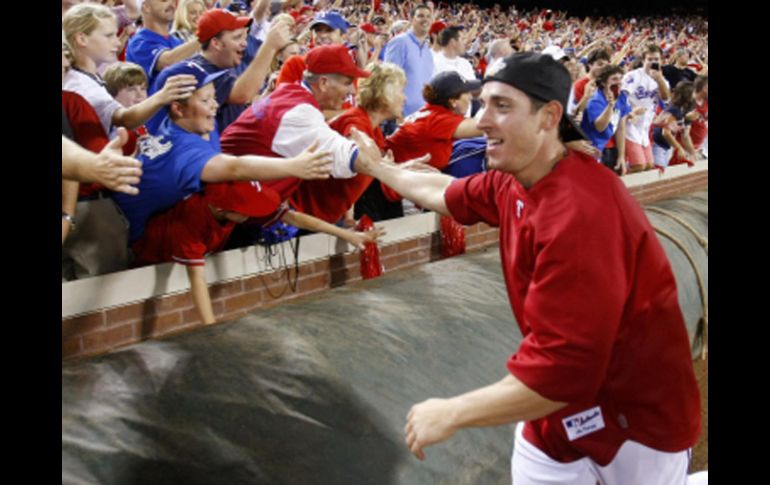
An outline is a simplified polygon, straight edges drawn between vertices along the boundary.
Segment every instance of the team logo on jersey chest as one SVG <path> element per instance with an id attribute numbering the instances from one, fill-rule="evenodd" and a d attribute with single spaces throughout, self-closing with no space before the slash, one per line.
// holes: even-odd
<path id="1" fill-rule="evenodd" d="M 170 151 L 173 146 L 171 141 L 164 143 L 162 141 L 163 135 L 159 136 L 144 136 L 138 140 L 139 146 L 139 153 L 140 153 L 150 159 L 153 159 Z"/>

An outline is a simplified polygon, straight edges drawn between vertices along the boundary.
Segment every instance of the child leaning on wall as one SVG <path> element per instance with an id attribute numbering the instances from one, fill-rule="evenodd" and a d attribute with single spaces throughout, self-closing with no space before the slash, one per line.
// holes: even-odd
<path id="1" fill-rule="evenodd" d="M 383 232 L 377 229 L 364 233 L 359 233 L 338 227 L 311 216 L 288 210 L 288 206 L 281 203 L 278 193 L 256 182 L 240 182 L 207 183 L 203 191 L 194 194 L 178 203 L 170 209 L 151 218 L 148 222 L 142 237 L 132 245 L 136 267 L 172 261 L 186 266 L 194 304 L 204 325 L 216 323 L 205 274 L 205 255 L 222 250 L 235 225 L 248 221 L 266 226 L 277 220 L 308 230 L 324 232 L 341 238 L 359 249 L 363 249 L 365 243 L 375 241 Z"/>

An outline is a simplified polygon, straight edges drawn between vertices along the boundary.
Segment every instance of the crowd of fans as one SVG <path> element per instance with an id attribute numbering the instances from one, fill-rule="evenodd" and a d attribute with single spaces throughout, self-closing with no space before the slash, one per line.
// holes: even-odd
<path id="1" fill-rule="evenodd" d="M 620 175 L 707 158 L 708 118 L 708 20 L 702 17 L 580 18 L 544 9 L 521 11 L 514 6 L 483 9 L 469 3 L 363 0 L 110 0 L 92 1 L 62 0 L 62 122 L 63 172 L 62 203 L 63 279 L 82 278 L 145 264 L 174 261 L 187 266 L 197 307 L 206 323 L 214 322 L 202 267 L 207 253 L 279 238 L 289 226 L 336 235 L 359 247 L 378 238 L 380 231 L 354 232 L 355 220 L 367 213 L 374 221 L 402 216 L 405 203 L 395 191 L 354 170 L 358 157 L 366 156 L 349 137 L 354 128 L 374 139 L 386 163 L 403 163 L 460 176 L 484 170 L 484 139 L 473 118 L 482 108 L 477 98 L 483 76 L 500 68 L 511 53 L 529 51 L 551 56 L 565 66 L 574 82 L 567 109 L 589 140 L 568 142 L 569 147 L 588 153 Z"/>

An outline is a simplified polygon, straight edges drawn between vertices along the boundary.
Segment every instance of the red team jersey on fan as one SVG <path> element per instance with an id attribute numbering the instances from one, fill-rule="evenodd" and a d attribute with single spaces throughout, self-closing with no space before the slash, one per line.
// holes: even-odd
<path id="1" fill-rule="evenodd" d="M 135 264 L 139 266 L 172 261 L 186 265 L 205 265 L 205 254 L 221 250 L 235 226 L 234 222 L 229 221 L 221 224 L 214 217 L 205 198 L 200 193 L 196 193 L 164 212 L 151 218 L 148 222 L 141 238 L 131 246 L 137 257 Z"/>
<path id="2" fill-rule="evenodd" d="M 386 149 L 392 149 L 396 163 L 403 163 L 429 153 L 431 157 L 428 163 L 441 171 L 448 165 L 451 155 L 453 144 L 453 136 L 458 127 L 465 119 L 463 115 L 459 115 L 444 107 L 430 104 L 426 104 L 423 108 L 409 116 L 393 135 L 386 139 Z M 402 199 L 397 193 L 383 184 L 382 188 L 386 198 L 392 201 L 396 201 Z"/>
<path id="3" fill-rule="evenodd" d="M 494 170 L 454 181 L 445 192 L 446 206 L 458 222 L 468 225 L 482 221 L 500 228 L 501 264 L 511 305 L 524 339 L 507 364 L 509 371 L 524 384 L 549 400 L 569 403 L 565 407 L 541 419 L 528 421 L 524 429 L 525 438 L 558 462 L 570 462 L 586 456 L 606 467 L 626 439 L 665 452 L 677 452 L 695 445 L 700 429 L 700 400 L 691 357 L 688 334 L 678 302 L 676 282 L 665 252 L 645 215 L 618 177 L 588 156 L 572 151 L 545 176 L 526 191 L 512 175 Z M 598 406 L 605 426 L 570 441 L 564 420 L 589 410 L 594 417 Z"/>

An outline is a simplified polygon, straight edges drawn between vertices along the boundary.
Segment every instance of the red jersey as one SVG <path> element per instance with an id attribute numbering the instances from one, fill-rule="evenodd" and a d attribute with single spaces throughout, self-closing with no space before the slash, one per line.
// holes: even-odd
<path id="1" fill-rule="evenodd" d="M 586 84 L 590 81 L 590 77 L 586 76 L 578 80 L 574 83 L 573 88 L 574 99 L 575 103 L 579 103 L 582 99 L 584 95 L 585 89 Z"/>
<path id="2" fill-rule="evenodd" d="M 693 145 L 696 149 L 701 146 L 708 134 L 708 100 L 706 99 L 701 106 L 696 104 L 695 110 L 700 114 L 700 118 L 692 122 L 690 130 L 690 135 Z"/>
<path id="3" fill-rule="evenodd" d="M 132 248 L 136 255 L 135 266 L 141 266 L 172 261 L 182 264 L 192 266 L 205 264 L 205 255 L 222 249 L 235 226 L 234 222 L 229 221 L 221 223 L 215 219 L 206 200 L 201 193 L 195 193 L 166 211 L 151 218 L 148 222 L 142 237 L 133 244 Z"/>
<path id="4" fill-rule="evenodd" d="M 453 147 L 454 134 L 460 124 L 464 121 L 465 117 L 455 113 L 444 107 L 427 103 L 423 108 L 407 117 L 402 125 L 386 141 L 386 149 L 392 149 L 396 163 L 403 163 L 430 153 L 431 157 L 429 164 L 437 169 L 442 170 L 448 165 Z M 387 186 L 383 185 L 383 192 L 388 199 L 392 201 L 401 200 L 400 196 Z"/>
<path id="5" fill-rule="evenodd" d="M 586 456 L 605 467 L 627 439 L 664 452 L 679 452 L 696 444 L 700 428 L 699 392 L 694 374 L 687 331 L 678 302 L 676 282 L 666 255 L 643 211 L 614 173 L 604 169 L 591 157 L 572 151 L 544 177 L 526 191 L 512 175 L 494 170 L 454 181 L 445 192 L 446 206 L 458 222 L 468 225 L 482 221 L 500 228 L 501 263 L 512 309 L 524 338 L 520 346 L 507 362 L 508 370 L 524 384 L 547 399 L 569 403 L 564 409 L 526 423 L 524 437 L 556 461 L 570 462 Z M 594 416 L 598 409 L 605 423 L 582 436 L 569 438 L 569 419 L 588 411 Z"/>
<path id="6" fill-rule="evenodd" d="M 303 180 L 298 189 L 291 195 L 291 203 L 299 211 L 313 216 L 330 223 L 334 223 L 344 216 L 345 212 L 357 201 L 370 185 L 374 178 L 359 173 L 355 177 L 347 179 Z M 385 140 L 380 127 L 373 128 L 371 121 L 365 110 L 361 108 L 351 108 L 328 122 L 333 129 L 348 138 L 353 127 L 361 131 L 374 140 L 378 147 L 382 150 L 385 145 Z"/>
<path id="7" fill-rule="evenodd" d="M 104 148 L 109 141 L 99 118 L 92 105 L 80 95 L 74 92 L 66 91 L 61 91 L 62 101 L 62 109 L 73 131 L 74 141 L 83 147 L 93 152 L 98 153 Z M 105 187 L 95 183 L 81 183 L 78 194 L 79 197 L 88 197 L 100 191 Z"/>

